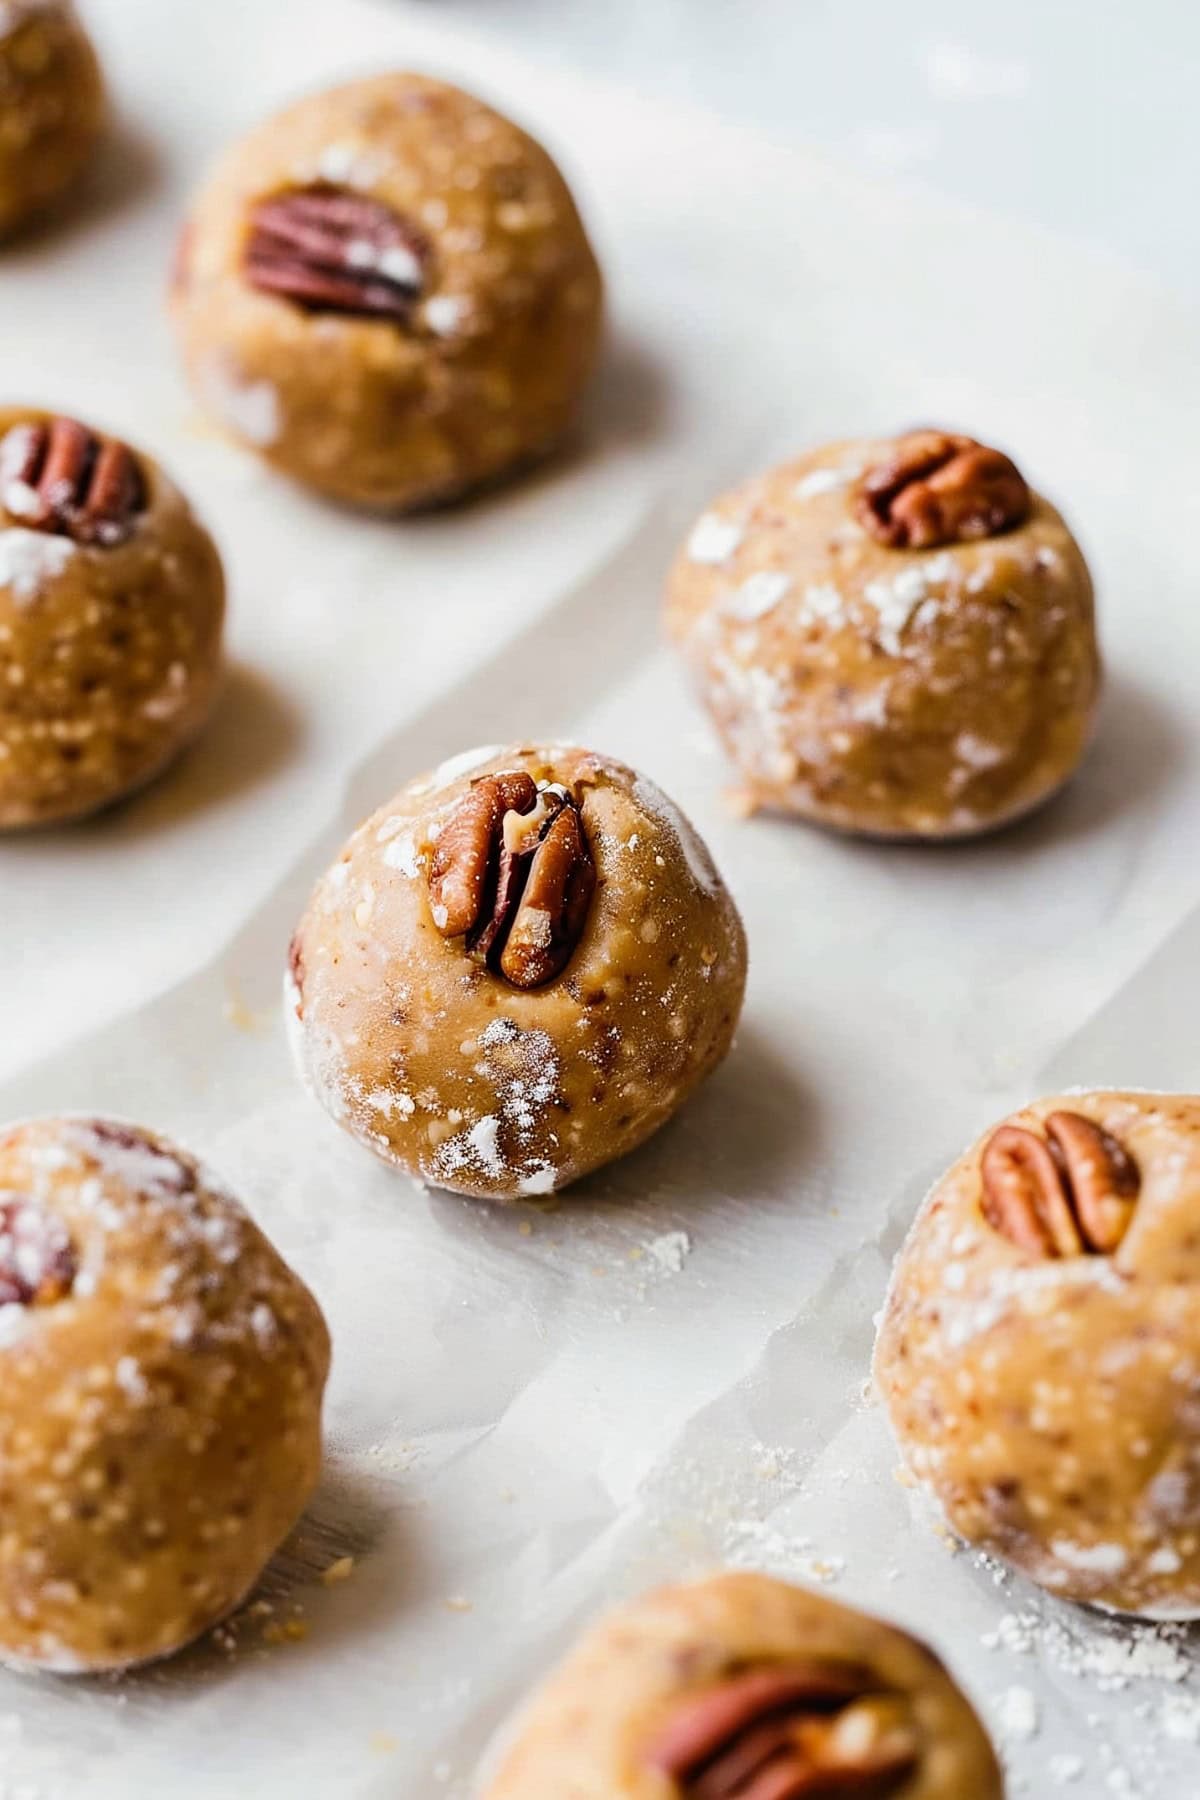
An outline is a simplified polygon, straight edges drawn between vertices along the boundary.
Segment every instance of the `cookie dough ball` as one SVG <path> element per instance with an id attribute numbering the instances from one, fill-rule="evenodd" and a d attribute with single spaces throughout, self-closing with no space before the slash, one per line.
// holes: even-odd
<path id="1" fill-rule="evenodd" d="M 484 1800 L 677 1800 L 826 1800 L 852 1795 L 872 1800 L 1000 1800 L 1003 1788 L 996 1759 L 976 1716 L 937 1658 L 916 1640 L 875 1619 L 788 1584 L 756 1574 L 729 1574 L 690 1585 L 661 1589 L 614 1615 L 588 1635 L 532 1700 Z"/>
<path id="2" fill-rule="evenodd" d="M 973 835 L 1013 820 L 1049 798 L 1075 770 L 1090 740 L 1100 681 L 1091 580 L 1080 550 L 1055 508 L 1031 491 L 1008 458 L 965 437 L 924 430 L 897 439 L 839 443 L 808 454 L 728 494 L 701 518 L 675 564 L 668 590 L 668 626 L 743 780 L 747 804 L 783 810 L 824 825 L 884 837 L 941 839 Z"/>
<path id="3" fill-rule="evenodd" d="M 601 319 L 601 277 L 569 190 L 547 153 L 521 130 L 465 92 L 419 75 L 399 74 L 358 82 L 302 100 L 231 149 L 197 202 L 178 256 L 172 304 L 184 355 L 197 396 L 231 433 L 285 473 L 339 500 L 379 509 L 406 509 L 445 500 L 549 450 L 566 431 L 595 358 Z"/>
<path id="4" fill-rule="evenodd" d="M 899 1259 L 876 1351 L 876 1372 L 907 1469 L 961 1538 L 1015 1565 L 1056 1595 L 1150 1617 L 1200 1614 L 1200 1412 L 1195 1381 L 1200 1359 L 1200 1097 L 1100 1091 L 1039 1100 L 988 1134 L 954 1165 L 929 1196 Z"/>
<path id="5" fill-rule="evenodd" d="M 357 831 L 318 885 L 293 941 L 286 1007 L 301 1077 L 338 1123 L 386 1161 L 440 1187 L 495 1200 L 550 1193 L 636 1147 L 662 1125 L 729 1050 L 747 976 L 745 937 L 736 908 L 694 829 L 652 783 L 618 762 L 577 748 L 553 746 L 472 752 L 406 787 Z"/>
<path id="6" fill-rule="evenodd" d="M 0 0 L 0 239 L 11 234 L 44 211 L 78 180 L 88 163 L 103 126 L 106 111 L 104 89 L 97 57 L 72 5 L 62 0 Z"/>
<path id="7" fill-rule="evenodd" d="M 70 419 L 24 410 L 0 409 L 0 829 L 63 821 L 88 814 L 141 787 L 177 755 L 205 723 L 217 695 L 225 583 L 217 550 L 177 489 L 151 459 Z"/>
<path id="8" fill-rule="evenodd" d="M 317 1478 L 321 1455 L 320 1407 L 329 1361 L 328 1333 L 316 1302 L 235 1200 L 197 1162 L 152 1133 L 112 1121 L 66 1118 L 22 1124 L 0 1135 L 0 1452 L 4 1527 L 0 1539 L 0 1660 L 62 1672 L 116 1669 L 173 1652 L 220 1619 L 243 1598 L 299 1514 Z"/>

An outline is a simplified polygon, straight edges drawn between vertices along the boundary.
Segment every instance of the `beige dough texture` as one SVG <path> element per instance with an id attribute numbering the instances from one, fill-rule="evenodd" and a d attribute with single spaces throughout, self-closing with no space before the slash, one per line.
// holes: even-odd
<path id="1" fill-rule="evenodd" d="M 908 1473 L 960 1538 L 1015 1565 L 1057 1596 L 1150 1617 L 1200 1615 L 1200 1233 L 1200 1097 L 1095 1091 L 1038 1100 L 982 1139 L 938 1182 L 914 1224 L 895 1271 L 876 1351 L 875 1372 Z"/>
<path id="2" fill-rule="evenodd" d="M 102 76 L 94 49 L 72 6 L 59 0 L 0 0 L 0 240 L 10 235 L 40 215 L 73 186 L 88 164 L 105 123 L 106 105 Z"/>
<path id="3" fill-rule="evenodd" d="M 600 273 L 570 192 L 547 153 L 516 126 L 465 92 L 419 75 L 394 73 L 307 97 L 258 129 L 228 152 L 197 201 L 180 243 L 173 285 L 173 310 L 183 354 L 198 400 L 232 435 L 285 473 L 336 499 L 376 509 L 402 510 L 447 500 L 549 451 L 567 430 L 596 357 L 603 309 Z"/>
<path id="4" fill-rule="evenodd" d="M 194 738 L 209 716 L 219 685 L 225 581 L 216 547 L 177 489 L 150 458 L 73 420 L 24 409 L 0 408 L 0 830 L 69 820 L 89 814 L 146 784 Z"/>
<path id="5" fill-rule="evenodd" d="M 0 1134 L 0 1660 L 64 1673 L 117 1669 L 173 1652 L 220 1619 L 243 1598 L 299 1514 L 317 1478 L 321 1455 L 320 1409 L 329 1360 L 328 1334 L 316 1302 L 239 1205 L 191 1158 L 151 1132 L 109 1120 L 62 1118 L 25 1123 Z"/>
<path id="6" fill-rule="evenodd" d="M 936 1656 L 909 1635 L 843 1605 L 760 1574 L 738 1573 L 659 1590 L 614 1614 L 587 1635 L 529 1703 L 483 1795 L 485 1800 L 793 1800 L 838 1800 L 1001 1800 L 1002 1782 L 996 1759 L 976 1715 Z"/>
<path id="7" fill-rule="evenodd" d="M 693 828 L 649 780 L 610 758 L 562 745 L 474 751 L 409 784 L 356 831 L 316 889 L 293 940 L 286 1009 L 301 1077 L 339 1124 L 384 1160 L 430 1183 L 469 1195 L 503 1200 L 550 1193 L 636 1147 L 668 1119 L 729 1049 L 745 990 L 746 946 L 738 911 Z"/>
<path id="8" fill-rule="evenodd" d="M 1029 489 L 1008 459 L 967 439 L 920 431 L 897 439 L 835 443 L 800 457 L 723 496 L 700 518 L 675 563 L 668 585 L 667 627 L 741 776 L 744 804 L 780 810 L 837 829 L 882 837 L 945 839 L 980 833 L 1025 814 L 1054 793 L 1076 769 L 1091 736 L 1100 678 L 1090 577 L 1080 550 L 1056 509 Z"/>

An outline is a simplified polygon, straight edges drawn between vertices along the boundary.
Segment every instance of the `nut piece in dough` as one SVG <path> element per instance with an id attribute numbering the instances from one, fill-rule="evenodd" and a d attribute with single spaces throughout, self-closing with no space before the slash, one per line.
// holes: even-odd
<path id="1" fill-rule="evenodd" d="M 936 1185 L 915 1222 L 897 1265 L 876 1349 L 875 1371 L 908 1473 L 963 1540 L 1015 1565 L 1057 1596 L 1153 1618 L 1200 1615 L 1200 1425 L 1195 1372 L 1200 1359 L 1200 1098 L 1196 1097 L 1096 1091 L 1038 1100 L 984 1136 Z"/>
<path id="2" fill-rule="evenodd" d="M 74 185 L 87 166 L 104 125 L 106 105 L 102 76 L 93 47 L 69 0 L 0 0 L 0 240 L 10 235 L 40 215 Z"/>
<path id="3" fill-rule="evenodd" d="M 67 417 L 0 407 L 0 830 L 68 820 L 89 814 L 146 784 L 194 738 L 210 715 L 220 676 L 225 581 L 216 547 L 173 484 L 150 458 Z"/>
<path id="4" fill-rule="evenodd" d="M 603 308 L 600 274 L 570 192 L 548 154 L 518 127 L 463 91 L 416 74 L 395 74 L 353 83 L 300 101 L 231 148 L 199 197 L 181 240 L 173 284 L 173 310 L 185 361 L 199 401 L 237 438 L 285 473 L 343 502 L 400 511 L 446 500 L 549 451 L 567 430 L 596 357 Z"/>
<path id="5" fill-rule="evenodd" d="M 309 1088 L 340 1125 L 385 1160 L 428 1182 L 472 1196 L 505 1199 L 550 1193 L 633 1149 L 661 1126 L 728 1051 L 741 1006 L 746 974 L 746 941 L 736 908 L 693 827 L 651 782 L 620 763 L 573 747 L 528 747 L 471 752 L 408 786 L 358 829 L 319 884 L 293 939 L 286 1008 L 298 1067 Z"/>
<path id="6" fill-rule="evenodd" d="M 838 1603 L 762 1575 L 739 1572 L 651 1593 L 594 1628 L 532 1699 L 483 1797 L 488 1800 L 765 1800 L 1000 1800 L 1003 1788 L 996 1758 L 975 1714 L 938 1659 L 908 1634 Z"/>
<path id="7" fill-rule="evenodd" d="M 321 1398 L 329 1363 L 329 1338 L 317 1303 L 246 1213 L 196 1161 L 151 1132 L 109 1120 L 63 1118 L 21 1124 L 0 1135 L 0 1461 L 4 1474 L 4 1530 L 0 1545 L 0 1661 L 68 1673 L 117 1669 L 172 1653 L 227 1614 L 246 1594 L 304 1506 L 319 1471 Z"/>
<path id="8" fill-rule="evenodd" d="M 1018 818 L 1054 794 L 1077 768 L 1091 737 L 1100 681 L 1090 575 L 1074 537 L 1052 505 L 1031 491 L 1006 455 L 958 435 L 920 430 L 897 439 L 835 443 L 798 458 L 719 499 L 699 520 L 676 562 L 668 586 L 667 625 L 744 783 L 745 801 L 846 831 L 903 839 L 943 839 L 975 835 Z"/>

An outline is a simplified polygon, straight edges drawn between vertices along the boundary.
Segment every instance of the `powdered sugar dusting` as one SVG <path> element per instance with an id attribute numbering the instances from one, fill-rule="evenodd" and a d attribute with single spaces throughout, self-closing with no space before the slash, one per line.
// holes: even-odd
<path id="1" fill-rule="evenodd" d="M 727 562 L 737 550 L 743 540 L 744 530 L 741 524 L 710 512 L 702 515 L 693 529 L 687 544 L 687 555 L 692 562 L 706 565 L 719 566 Z"/>
<path id="2" fill-rule="evenodd" d="M 719 878 L 707 850 L 695 829 L 675 804 L 647 777 L 639 775 L 634 783 L 633 794 L 636 802 L 660 822 L 672 830 L 678 840 L 694 882 L 701 891 L 711 895 L 719 892 Z"/>
<path id="3" fill-rule="evenodd" d="M 724 604 L 724 610 L 731 616 L 742 621 L 750 621 L 763 617 L 774 609 L 789 591 L 792 579 L 783 571 L 761 570 L 751 575 L 730 594 Z"/>
<path id="4" fill-rule="evenodd" d="M 40 598 L 47 584 L 63 572 L 76 552 L 76 547 L 70 538 L 19 527 L 10 527 L 0 531 L 0 588 L 7 588 L 12 598 L 20 605 L 28 605 Z"/>

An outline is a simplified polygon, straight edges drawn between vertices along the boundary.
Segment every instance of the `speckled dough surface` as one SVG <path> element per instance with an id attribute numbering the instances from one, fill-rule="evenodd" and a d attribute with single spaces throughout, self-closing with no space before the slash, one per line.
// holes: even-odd
<path id="1" fill-rule="evenodd" d="M 0 829 L 55 822 L 85 815 L 129 793 L 154 777 L 203 726 L 216 698 L 220 666 L 225 584 L 218 552 L 178 490 L 151 459 L 45 413 L 0 408 Z M 57 426 L 58 435 L 82 433 L 79 490 L 99 465 L 95 446 L 126 454 L 131 484 L 125 517 L 94 518 L 94 492 L 76 506 L 61 499 L 71 480 L 57 481 L 51 454 L 43 446 L 41 494 L 22 445 Z"/>
<path id="2" fill-rule="evenodd" d="M 0 1135 L 0 1472 L 0 1659 L 66 1672 L 117 1668 L 172 1652 L 220 1618 L 243 1597 L 298 1515 L 316 1479 L 320 1461 L 320 1406 L 330 1356 L 327 1332 L 316 1302 L 239 1205 L 195 1161 L 153 1134 L 110 1121 L 71 1118 L 18 1125 Z"/>
<path id="3" fill-rule="evenodd" d="M 921 549 L 880 542 L 862 522 L 860 484 L 907 440 L 837 442 L 800 457 L 723 496 L 699 520 L 670 574 L 667 626 L 740 773 L 749 805 L 782 809 L 826 825 L 881 836 L 935 838 L 971 835 L 1020 816 L 1046 798 L 1074 771 L 1090 739 L 1099 684 L 1091 582 L 1083 557 L 1063 520 L 1048 502 L 1032 493 L 1023 522 L 986 536 L 978 519 L 965 522 L 977 535 Z"/>
<path id="4" fill-rule="evenodd" d="M 992 1189 L 1001 1201 L 1028 1205 L 1028 1181 L 1040 1168 L 1041 1151 L 1029 1136 L 989 1133 L 954 1165 L 928 1198 L 899 1259 L 877 1345 L 875 1371 L 907 1469 L 962 1538 L 1008 1560 L 1058 1595 L 1151 1616 L 1200 1614 L 1200 1234 L 1200 1097 L 1088 1091 L 1036 1102 L 1007 1123 L 1042 1141 L 1062 1117 L 1093 1122 L 1132 1160 L 1112 1249 L 1059 1251 L 1017 1240 L 985 1213 L 984 1153 L 1009 1159 Z M 1092 1147 L 1082 1179 L 1095 1184 L 1098 1149 Z"/>
<path id="5" fill-rule="evenodd" d="M 0 240 L 38 216 L 76 182 L 89 160 L 103 126 L 106 108 L 102 77 L 95 53 L 72 5 L 56 0 L 0 0 Z"/>
<path id="6" fill-rule="evenodd" d="M 287 1009 L 299 1068 L 310 1088 L 339 1123 L 380 1156 L 424 1180 L 471 1195 L 505 1199 L 551 1192 L 635 1147 L 660 1126 L 728 1051 L 740 1010 L 746 973 L 745 939 L 737 911 L 696 832 L 652 783 L 613 759 L 558 745 L 473 752 L 410 784 L 359 829 L 317 887 L 293 942 Z M 443 936 L 431 901 L 430 874 L 450 839 L 448 824 L 494 771 L 528 771 L 535 781 L 558 783 L 578 797 L 578 814 L 594 865 L 595 887 L 566 966 L 549 980 L 524 990 L 469 954 L 463 936 Z"/>
<path id="7" fill-rule="evenodd" d="M 1000 1800 L 1002 1784 L 996 1760 L 978 1719 L 937 1658 L 911 1637 L 879 1621 L 820 1596 L 761 1575 L 737 1573 L 655 1592 L 609 1617 L 586 1637 L 529 1703 L 483 1795 L 485 1800 L 753 1800 L 804 1794 L 817 1800 L 852 1794 L 875 1800 Z"/>
<path id="8" fill-rule="evenodd" d="M 566 430 L 595 359 L 601 319 L 600 275 L 571 195 L 551 159 L 527 134 L 468 94 L 418 75 L 398 74 L 362 81 L 302 100 L 229 151 L 198 200 L 180 246 L 172 303 L 183 352 L 198 399 L 231 433 L 283 471 L 337 498 L 370 507 L 400 509 L 447 499 L 550 449 Z"/>

